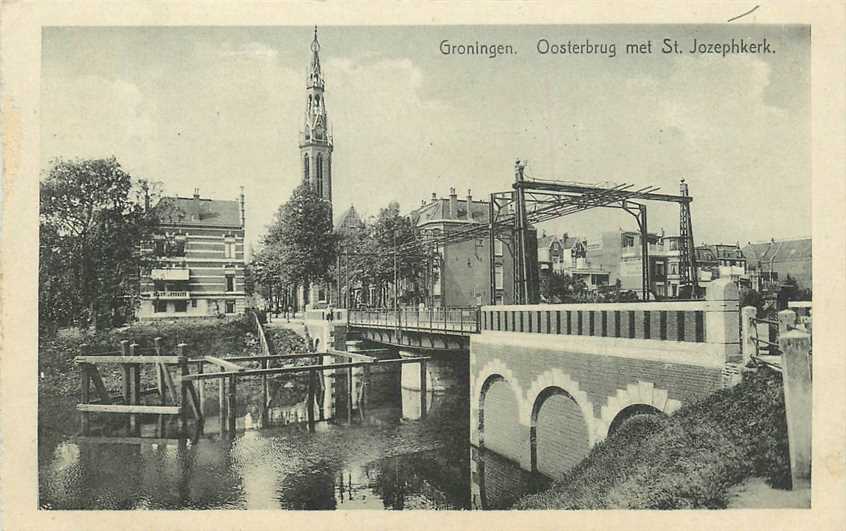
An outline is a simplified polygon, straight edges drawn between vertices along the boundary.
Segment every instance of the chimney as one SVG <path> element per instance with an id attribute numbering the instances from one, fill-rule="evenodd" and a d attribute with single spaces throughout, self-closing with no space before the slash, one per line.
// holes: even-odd
<path id="1" fill-rule="evenodd" d="M 468 221 L 472 221 L 472 200 L 471 189 L 468 188 L 467 193 L 467 197 L 466 201 L 467 205 L 466 212 L 466 218 Z"/>
<path id="2" fill-rule="evenodd" d="M 448 219 L 457 219 L 457 197 L 456 192 L 454 187 L 451 187 L 449 197 L 449 212 Z"/>
<path id="3" fill-rule="evenodd" d="M 435 192 L 434 191 L 431 195 L 431 202 L 433 203 L 437 202 L 437 196 Z"/>

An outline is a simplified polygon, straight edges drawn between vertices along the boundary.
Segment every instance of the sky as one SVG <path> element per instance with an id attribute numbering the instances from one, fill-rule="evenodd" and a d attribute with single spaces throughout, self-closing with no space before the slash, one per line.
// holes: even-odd
<path id="1" fill-rule="evenodd" d="M 662 193 L 677 194 L 681 177 L 690 185 L 695 242 L 728 243 L 811 236 L 810 29 L 805 26 L 708 25 L 702 26 L 618 26 L 509 26 L 319 27 L 327 110 L 335 139 L 333 159 L 333 204 L 336 214 L 352 204 L 367 217 L 395 200 L 408 212 L 434 193 L 445 197 L 453 186 L 462 198 L 470 188 L 475 199 L 511 189 L 515 159 L 526 160 L 529 178 L 660 186 Z M 197 187 L 204 198 L 235 199 L 242 185 L 246 193 L 248 241 L 258 242 L 267 224 L 301 179 L 298 143 L 306 102 L 305 84 L 313 27 L 45 27 L 42 37 L 41 116 L 42 169 L 53 160 L 115 156 L 131 175 L 161 182 L 168 195 L 190 196 Z M 615 210 L 598 209 L 540 225 L 540 231 L 596 237 L 605 230 L 636 229 L 633 217 Z M 756 41 L 766 37 L 775 53 L 735 55 L 658 54 L 663 38 L 676 39 L 685 53 L 695 37 L 699 42 Z M 538 40 L 616 44 L 616 58 L 605 55 L 539 54 Z M 498 57 L 443 55 L 438 47 L 443 39 L 455 43 L 509 43 L 517 53 Z M 649 203 L 649 230 L 678 234 L 678 207 L 670 203 Z M 625 44 L 653 41 L 653 55 L 626 55 Z"/>

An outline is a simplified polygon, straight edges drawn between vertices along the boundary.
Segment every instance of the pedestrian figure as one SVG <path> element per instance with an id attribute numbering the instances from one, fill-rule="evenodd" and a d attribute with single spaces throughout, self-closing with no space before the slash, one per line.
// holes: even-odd
<path id="1" fill-rule="evenodd" d="M 293 310 L 292 306 L 289 305 L 288 307 L 287 316 L 287 322 L 291 323 L 290 322 L 291 314 L 292 314 Z"/>

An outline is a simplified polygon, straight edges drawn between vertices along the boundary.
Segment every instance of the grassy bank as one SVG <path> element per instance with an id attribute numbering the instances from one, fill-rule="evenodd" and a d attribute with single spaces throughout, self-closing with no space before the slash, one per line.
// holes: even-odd
<path id="1" fill-rule="evenodd" d="M 588 457 L 546 491 L 521 498 L 513 507 L 521 509 L 650 509 L 723 508 L 727 505 L 730 488 L 751 477 L 763 477 L 773 487 L 788 488 L 790 484 L 788 448 L 781 376 L 767 370 L 748 376 L 743 383 L 731 389 L 721 391 L 700 402 L 683 408 L 668 418 L 645 416 L 634 417 L 615 433 L 593 448 Z"/>
<path id="2" fill-rule="evenodd" d="M 81 333 L 77 330 L 62 330 L 57 335 L 39 338 L 39 428 L 44 435 L 45 431 L 73 434 L 78 429 L 75 408 L 79 395 L 79 372 L 72 359 L 80 354 L 83 344 L 89 354 L 119 351 L 122 339 L 138 345 L 139 353 L 150 354 L 156 337 L 161 337 L 162 354 L 174 354 L 177 344 L 186 343 L 185 354 L 189 356 L 212 355 L 220 357 L 240 355 L 258 354 L 259 344 L 251 320 L 244 318 L 226 319 L 189 319 L 136 323 L 129 327 L 93 333 Z M 279 354 L 304 350 L 304 341 L 294 333 L 286 330 L 275 330 L 267 334 L 272 351 Z M 121 374 L 117 365 L 99 367 L 105 384 L 109 392 L 118 393 L 121 387 Z M 154 386 L 155 373 L 151 366 L 142 372 L 142 387 Z"/>

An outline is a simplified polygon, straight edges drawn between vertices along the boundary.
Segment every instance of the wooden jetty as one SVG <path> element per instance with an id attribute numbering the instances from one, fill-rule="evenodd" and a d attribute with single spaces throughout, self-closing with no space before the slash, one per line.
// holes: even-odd
<path id="1" fill-rule="evenodd" d="M 362 368 L 362 391 L 358 404 L 359 412 L 363 420 L 367 406 L 372 367 L 411 363 L 420 364 L 421 408 L 422 417 L 426 417 L 427 401 L 426 357 L 379 359 L 364 354 L 334 350 L 286 354 L 271 354 L 262 327 L 256 318 L 262 355 L 223 357 L 207 355 L 196 357 L 185 357 L 186 343 L 178 344 L 174 354 L 163 354 L 160 337 L 154 340 L 153 352 L 149 355 L 139 354 L 137 345 L 122 340 L 120 354 L 87 354 L 85 348 L 74 360 L 80 369 L 81 383 L 80 403 L 76 407 L 81 413 L 82 436 L 89 435 L 90 414 L 128 414 L 130 437 L 140 431 L 139 415 L 158 415 L 162 426 L 164 416 L 177 416 L 180 431 L 185 431 L 188 422 L 193 420 L 201 432 L 204 424 L 205 393 L 203 383 L 207 380 L 218 380 L 218 390 L 220 434 L 236 432 L 238 381 L 245 378 L 260 378 L 262 383 L 261 415 L 263 426 L 268 424 L 270 399 L 267 376 L 308 374 L 306 406 L 308 429 L 314 432 L 316 420 L 315 409 L 319 374 L 329 371 L 344 371 L 346 378 L 346 422 L 352 424 L 353 396 L 353 368 Z M 114 398 L 108 393 L 100 373 L 100 365 L 119 364 L 122 374 L 122 395 Z M 149 365 L 156 365 L 156 389 L 141 390 L 141 369 Z M 270 362 L 284 362 L 313 358 L 314 364 L 271 367 Z M 259 362 L 260 368 L 247 367 L 243 364 Z M 155 395 L 154 403 L 142 399 Z M 319 420 L 324 420 L 321 409 Z"/>

